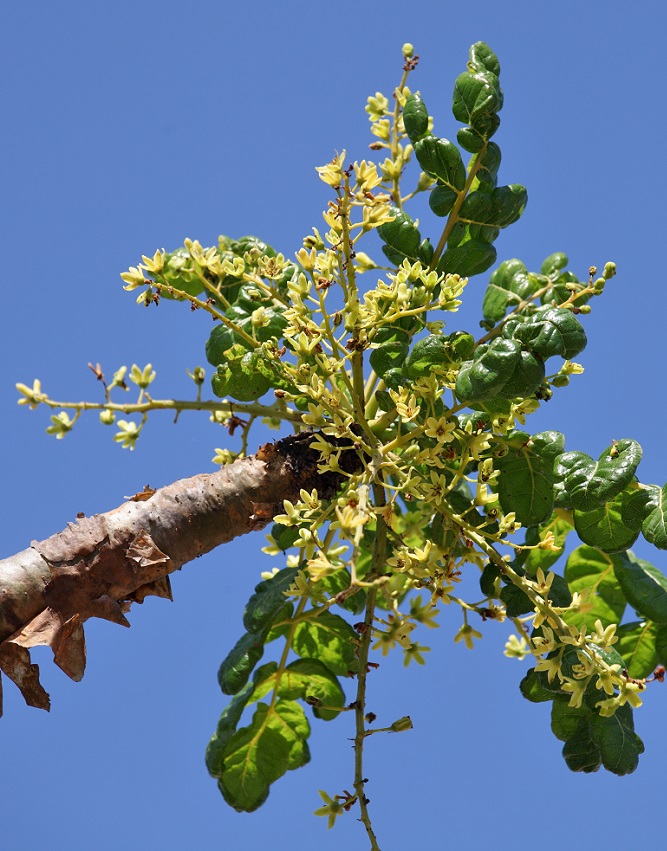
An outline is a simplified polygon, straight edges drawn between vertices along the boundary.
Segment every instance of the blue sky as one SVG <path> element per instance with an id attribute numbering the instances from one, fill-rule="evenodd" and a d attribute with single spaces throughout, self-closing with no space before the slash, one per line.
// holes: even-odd
<path id="1" fill-rule="evenodd" d="M 456 132 L 449 108 L 453 79 L 464 68 L 470 43 L 486 40 L 500 57 L 505 101 L 497 140 L 503 150 L 502 181 L 526 184 L 530 199 L 524 217 L 497 241 L 499 259 L 519 257 L 533 270 L 554 250 L 567 252 L 575 273 L 614 259 L 619 273 L 584 321 L 590 344 L 580 358 L 587 371 L 529 421 L 532 432 L 552 427 L 567 433 L 567 447 L 597 454 L 613 439 L 633 437 L 645 447 L 640 479 L 662 485 L 667 478 L 663 423 L 664 249 L 664 9 L 658 3 L 576 2 L 378 3 L 146 2 L 27 2 L 4 6 L 2 180 L 3 283 L 1 411 L 4 556 L 62 529 L 77 514 L 109 510 L 148 483 L 155 487 L 212 468 L 213 447 L 235 444 L 204 415 L 154 416 L 134 454 L 120 449 L 93 415 L 61 442 L 45 435 L 46 415 L 17 407 L 14 383 L 38 377 L 55 398 L 97 398 L 98 389 L 86 363 L 100 361 L 107 375 L 122 364 L 151 362 L 158 372 L 154 395 L 173 398 L 191 393 L 185 370 L 204 362 L 205 318 L 173 303 L 145 311 L 122 288 L 119 273 L 159 247 L 174 249 L 188 236 L 212 245 L 219 234 L 256 234 L 288 255 L 297 250 L 328 199 L 313 169 L 344 147 L 351 159 L 369 158 L 365 98 L 379 90 L 389 95 L 399 78 L 402 42 L 413 41 L 422 60 L 410 84 L 422 91 L 442 136 Z M 54 705 L 49 715 L 25 707 L 12 685 L 7 683 L 0 741 L 5 780 L 0 810 L 5 849 L 131 849 L 363 849 L 366 841 L 352 812 L 331 831 L 310 813 L 319 805 L 318 787 L 335 793 L 353 782 L 349 721 L 313 722 L 312 763 L 278 783 L 260 812 L 240 816 L 226 807 L 204 769 L 203 752 L 226 700 L 216 686 L 217 665 L 241 633 L 241 608 L 269 561 L 260 536 L 240 540 L 190 565 L 173 578 L 174 603 L 151 599 L 131 613 L 130 631 L 101 621 L 87 624 L 88 666 L 84 681 L 73 685 L 41 652 L 35 654 Z M 431 847 L 510 849 L 530 841 L 542 849 L 583 848 L 612 838 L 609 813 L 623 813 L 642 833 L 643 848 L 662 847 L 651 825 L 650 790 L 664 783 L 666 692 L 652 688 L 635 721 L 648 749 L 634 776 L 575 775 L 566 770 L 544 706 L 527 704 L 517 690 L 526 667 L 501 655 L 508 629 L 489 623 L 474 654 L 451 640 L 460 625 L 457 613 L 445 611 L 441 629 L 420 638 L 433 648 L 426 667 L 405 672 L 399 658 L 384 660 L 371 682 L 371 708 L 383 723 L 410 713 L 415 730 L 368 741 L 368 792 L 383 850 Z M 475 325 L 486 276 L 469 286 L 471 305 L 449 329 Z M 667 572 L 667 558 L 638 550 Z"/>

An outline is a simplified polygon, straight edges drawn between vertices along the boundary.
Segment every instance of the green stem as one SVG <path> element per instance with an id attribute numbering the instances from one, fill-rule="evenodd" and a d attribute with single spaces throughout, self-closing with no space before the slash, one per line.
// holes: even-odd
<path id="1" fill-rule="evenodd" d="M 460 193 L 449 215 L 441 236 L 429 265 L 429 269 L 434 270 L 444 250 L 445 246 L 453 228 L 457 221 L 460 210 L 481 165 L 483 154 L 486 150 L 488 142 L 486 143 L 474 157 L 471 162 L 467 179 L 463 189 Z"/>
<path id="2" fill-rule="evenodd" d="M 361 812 L 361 821 L 364 825 L 371 844 L 371 851 L 381 851 L 372 827 L 365 790 L 366 780 L 363 767 L 363 752 L 364 740 L 368 734 L 366 727 L 366 693 L 368 670 L 368 661 L 377 594 L 377 586 L 368 589 L 365 613 L 358 651 L 359 670 L 357 678 L 357 690 L 355 704 L 355 733 L 354 742 L 355 764 L 354 786 Z M 368 576 L 369 580 L 378 578 L 383 570 L 386 557 L 387 528 L 382 515 L 378 513 L 371 567 Z M 373 483 L 373 493 L 376 507 L 387 504 L 383 486 L 378 483 Z"/>
<path id="3" fill-rule="evenodd" d="M 209 401 L 195 400 L 191 401 L 179 400 L 161 400 L 151 399 L 140 403 L 84 402 L 62 402 L 46 398 L 39 402 L 51 408 L 58 408 L 80 412 L 98 410 L 106 410 L 126 414 L 143 414 L 155 410 L 173 410 L 179 413 L 186 410 L 207 411 L 229 415 L 241 413 L 264 417 L 272 417 L 296 423 L 302 423 L 302 414 L 287 408 L 278 408 L 274 405 L 268 406 L 257 403 L 243 403 L 224 401 Z"/>

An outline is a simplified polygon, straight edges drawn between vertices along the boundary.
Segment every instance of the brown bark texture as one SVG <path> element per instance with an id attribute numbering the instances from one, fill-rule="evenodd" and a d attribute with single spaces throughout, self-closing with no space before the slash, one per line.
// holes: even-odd
<path id="1" fill-rule="evenodd" d="M 51 703 L 39 680 L 39 667 L 30 661 L 30 647 L 50 645 L 57 665 L 76 682 L 83 677 L 86 659 L 83 623 L 92 616 L 129 626 L 126 614 L 133 602 L 141 603 L 150 594 L 171 599 L 169 575 L 190 561 L 247 532 L 264 528 L 282 508 L 283 499 L 297 500 L 300 489 L 317 489 L 320 496 L 331 499 L 341 481 L 341 475 L 317 472 L 318 453 L 308 447 L 313 434 L 301 433 L 261 447 L 256 454 L 209 474 L 199 474 L 153 491 L 149 488 L 109 512 L 89 517 L 79 516 L 62 531 L 41 542 L 33 541 L 28 549 L 0 561 L 0 668 L 20 689 L 28 705 L 48 710 Z M 342 453 L 353 464 L 354 451 Z M 0 715 L 2 710 L 2 692 L 0 688 Z"/>

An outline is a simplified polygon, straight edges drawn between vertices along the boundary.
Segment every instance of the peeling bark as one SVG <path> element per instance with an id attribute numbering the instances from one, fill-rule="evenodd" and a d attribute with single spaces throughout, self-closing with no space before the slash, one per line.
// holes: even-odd
<path id="1" fill-rule="evenodd" d="M 28 704 L 49 710 L 49 698 L 39 682 L 38 666 L 30 663 L 29 648 L 39 645 L 51 645 L 56 664 L 76 682 L 83 676 L 86 659 L 83 623 L 91 616 L 130 626 L 125 615 L 134 601 L 140 603 L 149 595 L 172 598 L 168 575 L 190 561 L 247 532 L 264 528 L 282 508 L 283 499 L 297 500 L 300 488 L 317 489 L 321 497 L 332 498 L 343 478 L 333 473 L 318 474 L 319 453 L 309 448 L 312 433 L 302 433 L 262 447 L 256 455 L 238 461 L 211 474 L 199 474 L 154 491 L 140 494 L 110 512 L 78 519 L 62 531 L 41 542 L 33 541 L 29 548 L 0 562 L 0 669 L 17 684 Z M 341 467 L 349 472 L 359 467 L 357 454 L 349 447 L 341 456 Z"/>

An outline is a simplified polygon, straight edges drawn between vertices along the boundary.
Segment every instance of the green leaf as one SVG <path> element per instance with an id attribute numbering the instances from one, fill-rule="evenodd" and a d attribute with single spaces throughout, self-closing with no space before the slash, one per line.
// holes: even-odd
<path id="1" fill-rule="evenodd" d="M 658 627 L 653 621 L 636 621 L 621 625 L 616 632 L 618 640 L 614 647 L 622 655 L 629 676 L 633 678 L 643 678 L 649 676 L 655 669 L 659 661 L 656 645 L 656 639 L 658 632 Z"/>
<path id="2" fill-rule="evenodd" d="M 489 192 L 494 189 L 497 184 L 497 176 L 501 162 L 502 157 L 500 149 L 494 142 L 489 142 L 486 147 L 480 154 L 477 162 L 479 166 L 476 175 L 476 179 L 480 188 L 484 191 Z M 472 187 L 475 188 L 474 182 Z"/>
<path id="3" fill-rule="evenodd" d="M 522 526 L 531 526 L 542 522 L 550 516 L 553 509 L 553 469 L 554 459 L 561 454 L 564 446 L 565 438 L 560 432 L 546 431 L 530 437 L 525 432 L 513 432 L 511 436 L 513 443 L 519 443 L 519 449 L 510 449 L 508 454 L 494 462 L 500 473 L 498 481 L 498 493 L 500 504 L 506 514 L 513 510 Z"/>
<path id="4" fill-rule="evenodd" d="M 642 525 L 642 531 L 643 535 L 648 542 L 660 549 L 667 549 L 667 483 L 655 496 L 655 498 L 652 510 L 645 519 Z"/>
<path id="5" fill-rule="evenodd" d="M 482 593 L 487 597 L 492 598 L 497 596 L 497 580 L 501 578 L 501 574 L 500 571 L 493 562 L 488 561 L 484 568 L 480 577 L 480 588 Z"/>
<path id="6" fill-rule="evenodd" d="M 293 582 L 298 572 L 298 568 L 284 568 L 272 577 L 259 583 L 255 588 L 255 592 L 249 599 L 244 611 L 243 622 L 247 632 L 258 633 L 270 626 L 277 620 L 290 616 L 292 604 L 288 601 L 284 594 Z M 288 615 L 285 610 L 289 609 Z"/>
<path id="7" fill-rule="evenodd" d="M 555 736 L 561 741 L 567 741 L 576 735 L 580 724 L 582 720 L 586 721 L 590 715 L 590 709 L 586 706 L 575 708 L 568 706 L 568 701 L 563 699 L 554 699 L 551 714 L 551 729 Z M 555 696 L 551 695 L 552 700 Z"/>
<path id="8" fill-rule="evenodd" d="M 641 615 L 660 624 L 667 624 L 667 578 L 654 566 L 628 552 L 619 555 L 614 562 L 614 568 L 616 576 L 629 604 Z"/>
<path id="9" fill-rule="evenodd" d="M 280 339 L 287 322 L 283 315 L 283 308 L 278 307 L 263 293 L 251 285 L 245 285 L 240 290 L 237 301 L 225 310 L 224 315 L 247 334 L 260 342 L 265 342 L 273 338 Z M 223 323 L 218 323 L 214 327 L 206 344 L 206 356 L 209 363 L 216 367 L 227 360 L 226 352 L 237 344 L 250 351 L 250 344 L 233 330 Z M 263 324 L 254 327 L 252 321 L 253 312 L 259 308 L 263 308 Z"/>
<path id="10" fill-rule="evenodd" d="M 475 43 L 470 47 L 469 56 L 469 67 L 475 71 L 491 71 L 495 76 L 499 77 L 500 73 L 500 64 L 496 55 L 490 47 L 485 43 L 481 41 Z"/>
<path id="11" fill-rule="evenodd" d="M 382 377 L 391 369 L 400 367 L 404 364 L 409 348 L 407 341 L 401 340 L 396 340 L 388 342 L 382 343 L 379 348 L 373 350 L 369 358 L 371 366 L 378 376 Z"/>
<path id="12" fill-rule="evenodd" d="M 598 748 L 602 763 L 606 769 L 614 774 L 621 776 L 631 773 L 637 768 L 640 754 L 645 750 L 641 739 L 634 731 L 633 712 L 628 703 L 617 709 L 614 715 L 610 717 L 605 717 L 593 713 L 590 720 L 590 734 L 592 740 Z"/>
<path id="13" fill-rule="evenodd" d="M 575 772 L 593 773 L 600 769 L 601 762 L 600 749 L 592 739 L 590 724 L 587 718 L 579 721 L 574 733 L 566 741 L 562 752 L 568 768 Z"/>
<path id="14" fill-rule="evenodd" d="M 297 768 L 307 763 L 310 758 L 307 742 L 310 731 L 309 724 L 299 704 L 288 700 L 279 700 L 272 711 L 266 704 L 258 704 L 251 725 L 236 732 L 228 742 L 224 755 L 224 767 L 219 776 L 218 785 L 227 803 L 239 812 L 253 812 L 268 798 L 270 785 L 288 770 Z"/>
<path id="15" fill-rule="evenodd" d="M 546 687 L 543 681 L 542 672 L 538 672 L 532 667 L 520 683 L 520 689 L 523 696 L 532 703 L 545 702 L 554 699 L 554 692 Z"/>
<path id="16" fill-rule="evenodd" d="M 519 219 L 527 203 L 527 190 L 522 186 L 516 184 L 496 188 L 491 191 L 478 190 L 467 195 L 460 209 L 459 220 L 470 225 L 474 224 L 505 228 Z"/>
<path id="17" fill-rule="evenodd" d="M 540 269 L 541 274 L 549 277 L 556 276 L 560 270 L 566 268 L 568 261 L 567 255 L 561 252 L 557 252 L 548 256 L 543 262 Z"/>
<path id="18" fill-rule="evenodd" d="M 498 78 L 494 73 L 487 71 L 479 71 L 475 73 L 465 71 L 455 80 L 452 109 L 455 118 L 462 123 L 469 125 L 488 138 L 495 132 L 499 123 L 496 115 L 496 121 L 492 120 L 495 114 L 501 110 L 503 103 L 503 97 Z"/>
<path id="19" fill-rule="evenodd" d="M 321 660 L 309 658 L 303 658 L 294 661 L 282 671 L 275 670 L 260 684 L 256 688 L 252 698 L 253 703 L 276 689 L 279 697 L 292 700 L 303 699 L 312 704 L 314 715 L 322 720 L 331 720 L 337 717 L 345 702 L 345 695 L 335 675 Z"/>
<path id="20" fill-rule="evenodd" d="M 295 631 L 291 648 L 301 657 L 317 659 L 336 675 L 344 675 L 357 670 L 357 635 L 351 625 L 341 617 L 328 611 L 322 611 L 316 619 L 300 622 Z"/>
<path id="21" fill-rule="evenodd" d="M 350 574 L 346 569 L 341 568 L 318 581 L 317 587 L 328 594 L 328 596 L 335 596 L 341 592 L 347 590 L 350 585 Z M 360 589 L 353 594 L 345 598 L 339 605 L 354 614 L 358 614 L 364 610 L 366 601 L 366 590 Z M 359 560 L 363 560 L 363 553 Z"/>
<path id="22" fill-rule="evenodd" d="M 512 584 L 504 586 L 500 593 L 500 599 L 505 605 L 507 617 L 518 617 L 534 610 L 534 604 L 521 588 Z"/>
<path id="23" fill-rule="evenodd" d="M 273 524 L 270 534 L 278 547 L 284 552 L 294 545 L 299 538 L 299 527 L 295 526 L 285 526 L 281 524 Z"/>
<path id="24" fill-rule="evenodd" d="M 451 211 L 458 197 L 458 193 L 447 186 L 441 185 L 436 185 L 431 192 L 429 196 L 429 205 L 432 211 L 436 216 L 443 217 L 448 215 Z"/>
<path id="25" fill-rule="evenodd" d="M 667 624 L 658 624 L 655 639 L 655 643 L 657 658 L 659 664 L 667 664 Z"/>
<path id="26" fill-rule="evenodd" d="M 409 94 L 406 100 L 403 110 L 403 119 L 406 132 L 414 146 L 422 137 L 428 133 L 429 115 L 423 100 L 419 92 Z"/>
<path id="27" fill-rule="evenodd" d="M 442 273 L 457 274 L 467 277 L 482 273 L 492 266 L 496 259 L 497 253 L 493 245 L 479 238 L 471 238 L 453 247 L 448 247 L 437 265 L 437 270 Z"/>
<path id="28" fill-rule="evenodd" d="M 503 335 L 519 340 L 545 360 L 552 356 L 559 355 L 567 360 L 573 358 L 585 348 L 587 339 L 583 328 L 572 312 L 562 308 L 549 307 L 539 309 L 524 321 L 519 319 L 507 322 L 503 329 Z"/>
<path id="29" fill-rule="evenodd" d="M 431 334 L 420 340 L 415 344 L 407 358 L 403 357 L 404 363 L 403 371 L 411 380 L 434 373 L 442 374 L 456 366 L 471 353 L 474 346 L 474 340 L 472 336 L 463 332 L 456 332 L 449 336 Z"/>
<path id="30" fill-rule="evenodd" d="M 421 234 L 412 220 L 406 213 L 396 210 L 396 215 L 377 229 L 378 234 L 384 243 L 382 250 L 391 262 L 399 266 L 406 257 L 413 261 L 418 260 L 418 252 L 421 241 Z"/>
<path id="31" fill-rule="evenodd" d="M 636 540 L 647 512 L 646 505 L 648 494 L 644 491 L 628 487 L 600 507 L 587 511 L 574 510 L 574 519 L 576 532 L 582 541 L 607 553 L 615 553 L 628 549 Z"/>
<path id="32" fill-rule="evenodd" d="M 500 395 L 505 399 L 512 400 L 524 397 L 528 397 L 535 393 L 545 379 L 545 368 L 543 360 L 531 352 L 522 349 L 517 363 L 511 375 L 503 387 Z"/>
<path id="33" fill-rule="evenodd" d="M 533 286 L 528 276 L 525 265 L 519 259 L 512 259 L 503 262 L 491 274 L 483 303 L 483 314 L 486 321 L 494 324 L 503 319 L 508 308 L 518 305 L 523 299 L 532 294 Z"/>
<path id="34" fill-rule="evenodd" d="M 489 344 L 484 344 L 479 346 L 472 361 L 464 363 L 460 369 L 456 384 L 456 394 L 461 401 L 479 402 L 499 395 L 512 374 L 520 359 L 521 347 L 517 341 L 496 338 Z"/>
<path id="35" fill-rule="evenodd" d="M 622 491 L 632 481 L 642 455 L 641 446 L 633 440 L 625 439 L 617 442 L 603 451 L 596 462 L 587 454 L 576 451 L 564 453 L 556 460 L 554 470 L 561 494 L 560 504 L 566 503 L 578 510 L 587 511 L 600 507 Z"/>
<path id="36" fill-rule="evenodd" d="M 216 731 L 213 735 L 207 747 L 206 754 L 206 765 L 209 772 L 212 776 L 219 776 L 223 769 L 224 757 L 224 751 L 229 741 L 236 730 L 243 711 L 253 693 L 254 683 L 248 683 L 235 696 L 221 714 Z"/>
<path id="37" fill-rule="evenodd" d="M 220 398 L 230 396 L 240 401 L 255 401 L 266 393 L 272 385 L 271 379 L 266 377 L 260 369 L 260 363 L 265 357 L 261 350 L 246 351 L 241 345 L 235 345 L 226 352 L 226 361 L 219 364 L 211 380 L 211 384 L 214 394 Z"/>
<path id="38" fill-rule="evenodd" d="M 463 190 L 466 180 L 466 171 L 459 151 L 456 145 L 444 138 L 438 138 L 434 136 L 426 136 L 415 144 L 414 151 L 419 164 L 427 175 L 437 179 L 439 183 L 458 193 Z"/>
<path id="39" fill-rule="evenodd" d="M 263 655 L 265 640 L 268 629 L 262 634 L 245 633 L 235 645 L 221 664 L 218 673 L 218 682 L 223 693 L 232 695 L 238 693 L 246 684 L 254 668 Z"/>
<path id="40" fill-rule="evenodd" d="M 167 284 L 192 296 L 197 296 L 204 291 L 204 283 L 197 273 L 202 271 L 192 258 L 187 248 L 180 248 L 173 252 L 166 253 L 164 257 L 164 266 L 162 272 L 156 277 L 159 282 Z M 162 290 L 161 296 L 168 299 L 177 299 L 182 298 L 171 294 L 166 290 Z"/>
<path id="41" fill-rule="evenodd" d="M 587 611 L 581 613 L 577 612 L 568 613 L 564 616 L 568 623 L 579 628 L 585 623 L 591 628 L 598 617 L 605 627 L 613 623 L 619 623 L 626 608 L 626 600 L 614 572 L 615 558 L 586 545 L 577 548 L 570 555 L 565 566 L 564 577 L 572 593 L 586 594 Z"/>

